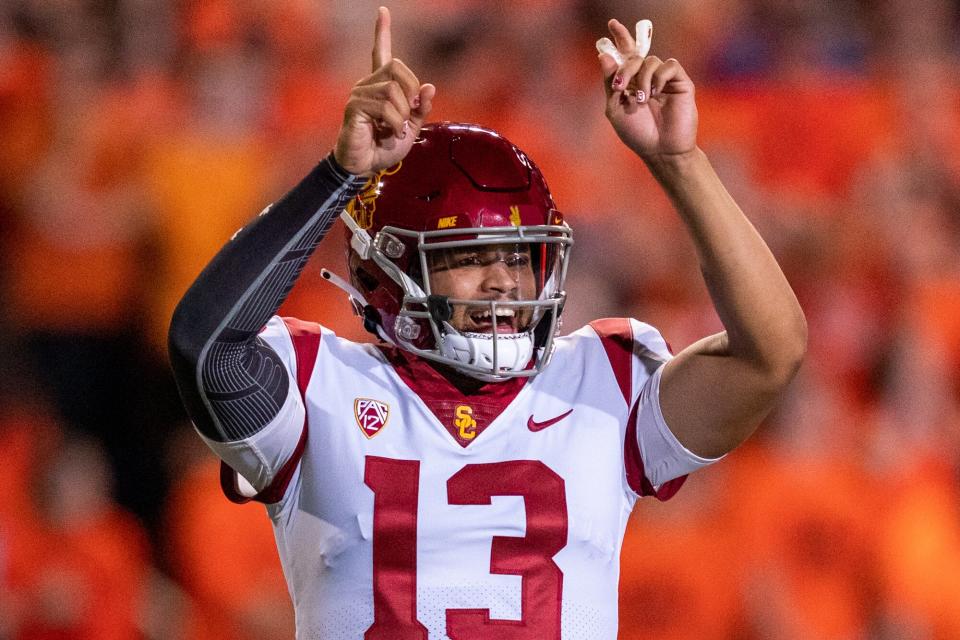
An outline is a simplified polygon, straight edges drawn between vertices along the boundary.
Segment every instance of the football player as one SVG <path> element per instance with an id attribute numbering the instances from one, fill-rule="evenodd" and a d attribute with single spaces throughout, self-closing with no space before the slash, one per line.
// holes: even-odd
<path id="1" fill-rule="evenodd" d="M 299 638 L 479 639 L 616 638 L 619 550 L 628 517 L 639 496 L 671 497 L 689 473 L 715 461 L 747 437 L 782 394 L 805 352 L 806 325 L 797 301 L 770 251 L 721 184 L 696 142 L 697 117 L 693 84 L 679 62 L 645 55 L 650 31 L 641 28 L 640 43 L 620 22 L 609 21 L 612 40 L 600 44 L 607 117 L 624 144 L 642 158 L 670 198 L 687 228 L 725 331 L 703 339 L 672 357 L 658 330 L 632 319 L 602 319 L 562 337 L 557 335 L 572 234 L 535 165 L 521 150 L 493 131 L 472 124 L 426 124 L 435 90 L 391 54 L 389 12 L 379 9 L 371 74 L 355 84 L 334 149 L 303 181 L 229 240 L 181 300 L 170 329 L 171 358 L 183 398 L 200 434 L 224 462 L 223 487 L 236 501 L 253 498 L 266 504 L 294 604 Z M 350 343 L 317 324 L 274 316 L 314 248 L 339 216 L 347 225 L 350 279 L 324 274 L 348 292 L 376 344 Z"/>

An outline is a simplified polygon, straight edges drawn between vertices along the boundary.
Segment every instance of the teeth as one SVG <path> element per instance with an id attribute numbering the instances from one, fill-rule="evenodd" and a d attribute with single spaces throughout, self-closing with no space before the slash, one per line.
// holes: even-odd
<path id="1" fill-rule="evenodd" d="M 498 318 L 511 318 L 516 315 L 514 309 L 506 308 L 504 309 L 498 309 L 496 314 Z M 492 316 L 491 311 L 487 310 L 472 314 L 472 318 L 479 320 L 490 320 Z"/>

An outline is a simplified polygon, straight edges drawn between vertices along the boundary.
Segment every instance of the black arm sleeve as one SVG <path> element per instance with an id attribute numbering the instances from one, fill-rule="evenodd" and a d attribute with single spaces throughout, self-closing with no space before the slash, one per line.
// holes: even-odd
<path id="1" fill-rule="evenodd" d="M 338 166 L 331 154 L 279 201 L 268 207 L 229 241 L 199 275 L 177 306 L 169 331 L 170 360 L 183 402 L 199 431 L 217 441 L 241 440 L 259 431 L 277 415 L 286 398 L 290 379 L 274 351 L 257 334 L 284 301 L 300 272 L 347 202 L 361 189 L 365 178 L 351 175 Z"/>

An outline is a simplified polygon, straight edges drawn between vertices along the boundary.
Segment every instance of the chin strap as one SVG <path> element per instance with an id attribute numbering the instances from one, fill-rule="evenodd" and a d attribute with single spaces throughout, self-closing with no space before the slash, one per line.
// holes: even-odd
<path id="1" fill-rule="evenodd" d="M 393 343 L 382 330 L 382 320 L 378 311 L 366 301 L 365 297 L 350 283 L 336 274 L 322 267 L 321 276 L 327 281 L 344 291 L 348 296 L 355 313 L 363 319 L 364 328 L 373 335 L 389 343 Z"/>
<path id="2" fill-rule="evenodd" d="M 332 284 L 336 286 L 348 294 L 352 305 L 356 308 L 359 304 L 360 309 L 369 306 L 364 296 L 349 282 L 332 272 L 324 268 L 321 268 L 321 276 Z"/>

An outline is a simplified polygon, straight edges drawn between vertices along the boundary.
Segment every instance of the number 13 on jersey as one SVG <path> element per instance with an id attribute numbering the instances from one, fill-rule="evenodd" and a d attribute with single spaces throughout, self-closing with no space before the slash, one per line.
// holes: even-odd
<path id="1" fill-rule="evenodd" d="M 492 496 L 523 496 L 526 515 L 526 531 L 523 537 L 494 536 L 491 545 L 490 573 L 521 576 L 521 620 L 491 620 L 489 609 L 448 609 L 446 613 L 446 633 L 451 640 L 478 640 L 492 638 L 507 640 L 559 640 L 563 574 L 552 558 L 566 545 L 568 523 L 564 480 L 540 461 L 517 460 L 465 466 L 447 480 L 447 498 L 450 505 L 490 505 Z M 365 634 L 365 640 L 427 640 L 427 629 L 417 618 L 417 520 L 420 461 L 366 456 L 364 483 L 374 492 L 373 537 L 373 569 L 374 621 Z"/>

